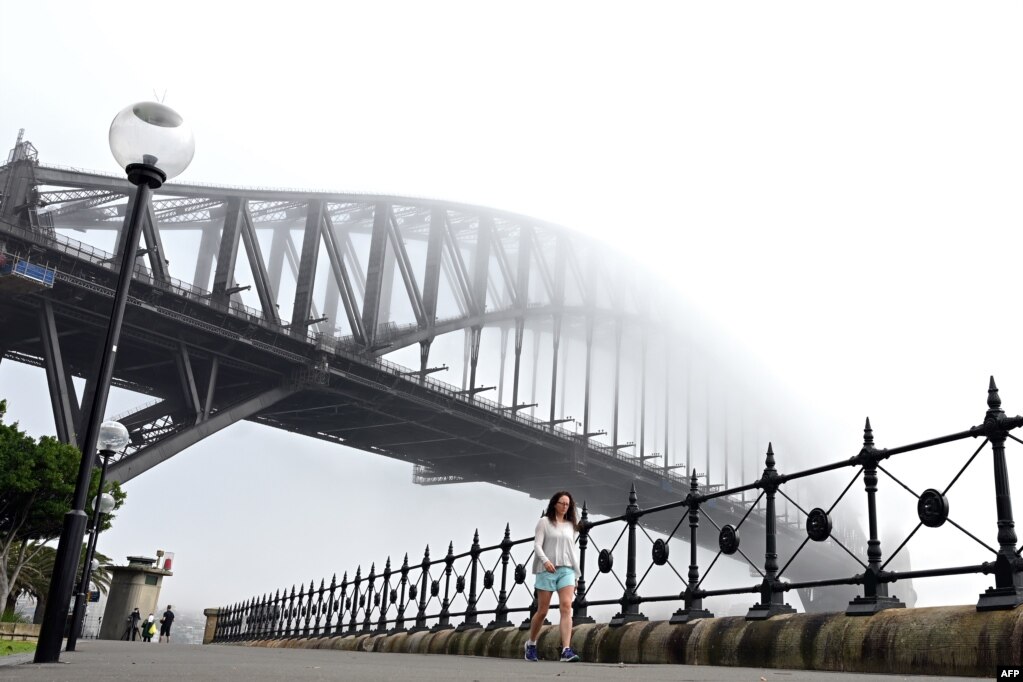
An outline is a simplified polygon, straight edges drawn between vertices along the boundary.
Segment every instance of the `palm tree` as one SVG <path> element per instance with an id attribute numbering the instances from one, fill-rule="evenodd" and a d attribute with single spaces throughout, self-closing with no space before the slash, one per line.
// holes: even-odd
<path id="1" fill-rule="evenodd" d="M 18 600 L 22 595 L 36 598 L 36 605 L 33 622 L 40 623 L 44 611 L 57 549 L 45 545 L 23 568 L 17 580 L 13 585 L 3 611 L 4 615 L 13 614 Z M 104 595 L 108 592 L 111 576 L 106 566 L 110 560 L 107 556 L 95 550 L 94 557 L 100 566 L 91 573 L 91 580 Z M 79 568 L 85 560 L 87 546 L 83 544 L 79 562 Z"/>

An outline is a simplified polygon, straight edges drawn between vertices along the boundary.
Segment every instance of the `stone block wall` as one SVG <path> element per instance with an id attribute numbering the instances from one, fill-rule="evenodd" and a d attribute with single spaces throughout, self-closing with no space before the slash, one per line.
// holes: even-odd
<path id="1" fill-rule="evenodd" d="M 886 610 L 873 616 L 849 617 L 842 613 L 781 615 L 765 621 L 748 621 L 741 617 L 708 618 L 677 626 L 663 621 L 631 623 L 614 629 L 606 624 L 575 626 L 572 645 L 585 662 L 708 665 L 876 673 L 991 677 L 1000 665 L 1023 665 L 1023 606 L 1007 611 L 977 612 L 974 606 Z M 522 658 L 526 632 L 515 628 L 384 634 L 361 634 L 316 638 L 298 638 L 244 642 L 252 646 Z M 556 625 L 545 627 L 538 642 L 540 659 L 557 660 L 560 643 Z M 208 631 L 215 627 L 215 613 L 209 613 Z"/>
<path id="2" fill-rule="evenodd" d="M 12 623 L 4 622 L 0 624 L 0 641 L 37 641 L 41 626 L 37 624 L 17 623 Z"/>

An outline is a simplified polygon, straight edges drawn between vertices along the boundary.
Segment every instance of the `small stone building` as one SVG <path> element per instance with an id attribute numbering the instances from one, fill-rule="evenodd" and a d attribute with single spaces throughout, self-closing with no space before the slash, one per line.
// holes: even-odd
<path id="1" fill-rule="evenodd" d="M 157 559 L 137 556 L 128 556 L 128 566 L 110 566 L 111 581 L 100 631 L 99 638 L 116 640 L 124 638 L 130 614 L 137 606 L 143 620 L 151 613 L 155 615 L 158 623 L 161 613 L 159 598 L 163 578 L 172 575 L 171 571 L 156 567 Z"/>

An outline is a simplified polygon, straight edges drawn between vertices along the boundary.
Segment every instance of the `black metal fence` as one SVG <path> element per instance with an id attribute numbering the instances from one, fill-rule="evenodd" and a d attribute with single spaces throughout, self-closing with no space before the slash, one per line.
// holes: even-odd
<path id="1" fill-rule="evenodd" d="M 854 457 L 790 474 L 778 473 L 773 448 L 768 444 L 763 474 L 753 483 L 728 489 L 702 490 L 694 470 L 689 495 L 675 503 L 641 509 L 633 486 L 624 515 L 591 522 L 584 502 L 578 544 L 581 573 L 573 607 L 574 623 L 594 622 L 587 610 L 600 606 L 615 606 L 611 626 L 646 619 L 641 605 L 663 602 L 680 604 L 670 620 L 677 623 L 712 616 L 703 603 L 708 597 L 754 594 L 760 599 L 749 608 L 746 619 L 756 620 L 794 611 L 783 599 L 788 590 L 845 585 L 863 586 L 860 594 L 848 604 L 846 615 L 859 616 L 905 606 L 887 590 L 897 580 L 972 574 L 994 574 L 995 584 L 980 595 L 977 610 L 1010 609 L 1023 602 L 1023 562 L 1014 529 L 1005 446 L 1007 440 L 1023 442 L 1010 432 L 1023 425 L 1023 416 L 1006 417 L 992 377 L 983 424 L 959 432 L 895 448 L 875 448 L 869 418 L 865 425 L 862 449 Z M 365 575 L 360 566 L 353 575 L 278 591 L 220 608 L 214 642 L 478 628 L 526 627 L 536 606 L 526 570 L 532 555 L 532 536 L 513 540 L 507 524 L 501 542 L 481 547 L 477 530 L 468 551 L 456 553 L 452 542 L 443 557 L 432 558 L 428 546 L 421 560 L 411 563 L 407 554 L 399 567 L 387 559 L 380 572 L 374 563 Z M 992 456 L 997 549 L 951 519 L 947 494 L 989 444 Z M 957 529 L 995 556 L 989 562 L 905 571 L 885 570 L 921 527 L 937 528 L 947 524 Z M 892 457 L 968 439 L 984 439 L 945 487 L 917 493 L 881 464 Z M 885 561 L 878 534 L 877 490 L 880 472 L 916 498 L 917 524 Z M 827 543 L 849 555 L 863 571 L 819 580 L 796 582 L 782 580 L 783 573 L 809 542 Z M 833 527 L 832 512 L 862 475 L 869 535 L 864 557 L 847 547 Z M 794 481 L 848 468 L 856 472 L 829 508 L 805 509 L 783 489 Z M 761 579 L 758 584 L 709 590 L 702 586 L 722 554 L 742 556 Z M 780 567 L 777 536 L 779 495 L 799 512 L 806 537 Z M 762 563 L 754 562 L 741 548 L 742 527 L 753 517 L 762 522 L 765 550 Z M 697 538 L 703 518 L 718 531 L 718 552 L 703 573 L 697 559 Z M 737 524 L 718 525 L 707 511 L 715 499 L 727 497 L 733 505 L 738 499 L 747 509 Z M 676 577 L 682 590 L 665 594 L 640 594 L 641 587 L 654 569 Z M 688 525 L 689 565 L 684 578 L 671 562 L 671 547 L 683 525 Z M 654 513 L 679 515 L 672 532 L 655 540 L 644 527 L 643 518 Z M 593 585 L 606 574 L 618 582 L 611 598 L 594 599 Z M 651 545 L 645 571 L 639 576 L 640 553 L 637 546 L 642 533 Z M 595 538 L 602 526 L 612 530 L 613 539 L 597 544 Z M 625 554 L 624 583 L 614 564 Z M 597 570 L 588 584 L 587 572 L 595 558 Z M 748 491 L 760 493 L 746 501 Z"/>

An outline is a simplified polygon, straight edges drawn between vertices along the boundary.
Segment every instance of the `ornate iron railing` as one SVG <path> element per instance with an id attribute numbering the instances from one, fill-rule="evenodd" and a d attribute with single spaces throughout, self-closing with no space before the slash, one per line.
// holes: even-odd
<path id="1" fill-rule="evenodd" d="M 887 591 L 896 580 L 972 574 L 994 574 L 995 584 L 980 595 L 977 610 L 1010 609 L 1023 602 L 1023 564 L 1014 529 L 1005 446 L 1007 440 L 1023 442 L 1010 432 L 1023 425 L 1023 416 L 1007 417 L 992 377 L 983 424 L 962 431 L 895 448 L 876 448 L 868 418 L 861 448 L 854 457 L 790 474 L 779 473 L 772 445 L 768 445 L 763 473 L 756 481 L 732 489 L 701 490 L 695 471 L 690 478 L 690 493 L 682 500 L 648 509 L 641 508 L 633 486 L 624 515 L 591 522 L 584 502 L 578 543 L 581 573 L 573 607 L 574 622 L 592 622 L 588 609 L 600 606 L 616 606 L 611 626 L 646 619 L 640 606 L 657 602 L 679 603 L 672 623 L 713 616 L 702 601 L 715 596 L 756 594 L 760 599 L 749 608 L 746 618 L 754 620 L 794 611 L 783 599 L 787 591 L 849 584 L 862 586 L 862 593 L 850 602 L 845 614 L 858 617 L 905 605 Z M 501 542 L 483 547 L 476 532 L 469 550 L 456 554 L 452 542 L 443 558 L 431 558 L 428 546 L 420 562 L 410 563 L 407 554 L 398 569 L 387 560 L 381 573 L 373 564 L 366 576 L 359 567 L 353 576 L 278 591 L 220 608 L 214 642 L 448 629 L 477 628 L 489 616 L 488 628 L 511 626 L 513 614 L 532 615 L 537 605 L 526 578 L 533 537 L 513 540 L 507 524 Z M 992 456 L 997 548 L 987 543 L 950 518 L 947 494 L 989 444 Z M 993 560 L 953 566 L 901 571 L 886 570 L 920 528 L 937 528 L 948 523 L 994 555 Z M 892 457 L 978 437 L 983 440 L 946 486 L 917 492 L 881 464 Z M 885 561 L 878 533 L 877 492 L 880 472 L 916 498 L 918 523 Z M 809 542 L 827 543 L 850 556 L 862 570 L 857 573 L 799 582 L 783 581 L 785 571 Z M 845 545 L 830 514 L 861 476 L 864 484 L 869 539 L 864 553 Z M 787 484 L 843 469 L 854 469 L 853 477 L 828 508 L 806 509 L 784 491 Z M 758 584 L 708 589 L 703 584 L 722 555 L 739 555 L 763 578 Z M 806 537 L 781 566 L 777 549 L 778 495 L 799 511 Z M 755 562 L 740 548 L 744 526 L 761 503 L 765 550 L 762 563 Z M 719 550 L 702 574 L 697 555 L 697 537 L 704 519 L 717 529 Z M 653 570 L 669 571 L 681 587 L 679 592 L 643 595 L 640 589 Z M 689 565 L 685 577 L 672 565 L 670 548 L 684 524 L 689 526 Z M 678 514 L 677 524 L 667 537 L 653 538 L 645 529 L 642 520 L 650 514 Z M 747 509 L 735 525 L 718 525 L 712 517 L 718 502 L 727 500 L 729 505 L 742 504 Z M 619 583 L 611 599 L 594 599 L 593 588 L 607 574 Z M 642 535 L 650 541 L 649 561 L 641 576 L 639 542 Z M 618 531 L 614 540 L 596 543 L 602 527 Z M 624 583 L 614 562 L 625 553 Z M 595 553 L 597 571 L 588 583 L 586 573 Z M 751 501 L 739 496 L 747 491 L 760 491 Z"/>

